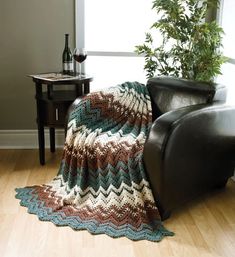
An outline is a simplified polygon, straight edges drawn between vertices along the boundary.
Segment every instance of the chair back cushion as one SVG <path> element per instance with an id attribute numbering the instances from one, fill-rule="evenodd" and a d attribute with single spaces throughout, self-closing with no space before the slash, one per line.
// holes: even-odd
<path id="1" fill-rule="evenodd" d="M 148 80 L 147 85 L 148 90 L 150 94 L 152 104 L 153 114 L 153 119 L 155 119 L 161 115 L 165 113 L 179 108 L 197 104 L 210 103 L 217 101 L 226 102 L 226 87 L 220 84 L 199 82 L 169 77 L 156 77 Z"/>

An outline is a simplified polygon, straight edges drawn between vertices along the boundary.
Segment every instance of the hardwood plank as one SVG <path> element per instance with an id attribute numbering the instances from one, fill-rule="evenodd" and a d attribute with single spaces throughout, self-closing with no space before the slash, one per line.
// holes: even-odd
<path id="1" fill-rule="evenodd" d="M 134 242 L 126 238 L 113 239 L 105 235 L 92 235 L 85 231 L 75 231 L 68 227 L 56 227 L 53 223 L 39 221 L 37 216 L 28 214 L 26 208 L 19 206 L 19 202 L 15 197 L 15 188 L 24 186 L 49 182 L 58 172 L 62 150 L 58 150 L 52 155 L 48 150 L 46 153 L 47 158 L 45 167 L 38 164 L 38 150 L 0 150 L 0 253 L 1 257 L 42 257 L 46 256 L 55 257 L 88 257 L 92 256 L 113 257 L 159 257 L 164 256 L 171 257 L 182 257 L 187 256 L 198 257 L 235 257 L 235 182 L 230 180 L 224 190 L 218 190 L 192 202 L 173 212 L 171 218 L 163 223 L 169 229 L 175 232 L 175 236 L 164 238 L 160 243 L 156 243 L 145 241 Z"/>

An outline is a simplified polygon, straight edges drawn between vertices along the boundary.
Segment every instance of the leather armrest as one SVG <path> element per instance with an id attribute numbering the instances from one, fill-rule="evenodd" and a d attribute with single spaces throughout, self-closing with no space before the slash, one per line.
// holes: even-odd
<path id="1" fill-rule="evenodd" d="M 166 113 L 162 115 L 157 119 L 153 122 L 150 132 L 146 141 L 145 148 L 149 145 L 153 146 L 153 147 L 158 149 L 162 152 L 169 136 L 174 127 L 178 124 L 189 115 L 191 115 L 195 114 L 195 112 L 201 111 L 210 108 L 216 108 L 217 104 L 197 104 L 199 105 L 194 105 L 185 107 L 175 110 Z"/>
<path id="2" fill-rule="evenodd" d="M 205 125 L 206 122 L 209 126 L 211 122 L 209 118 L 217 118 L 219 123 L 221 123 L 216 126 L 211 126 L 210 132 L 213 133 L 219 129 L 221 133 L 229 130 L 231 135 L 235 135 L 235 106 L 231 106 L 225 105 L 218 103 L 212 104 L 202 104 L 185 107 L 163 114 L 158 119 L 153 122 L 146 144 L 153 144 L 163 151 L 168 138 L 175 128 L 180 126 L 185 122 L 190 124 L 190 120 L 194 120 L 198 117 L 205 116 L 205 120 L 202 120 Z M 200 130 L 198 126 L 193 128 L 194 127 L 190 126 L 190 133 L 195 133 L 200 134 Z M 233 124 L 233 126 L 230 125 Z"/>
<path id="3" fill-rule="evenodd" d="M 183 195 L 193 193 L 193 189 L 200 187 L 208 187 L 219 182 L 223 176 L 228 178 L 232 173 L 235 157 L 235 107 L 227 106 L 216 103 L 214 104 L 203 104 L 186 107 L 169 112 L 161 116 L 153 123 L 144 147 L 144 160 L 147 174 L 149 177 L 155 199 L 157 201 L 163 202 L 165 207 L 170 201 L 169 196 L 170 194 L 173 202 L 177 202 Z M 178 191 L 178 195 L 174 194 Z"/>

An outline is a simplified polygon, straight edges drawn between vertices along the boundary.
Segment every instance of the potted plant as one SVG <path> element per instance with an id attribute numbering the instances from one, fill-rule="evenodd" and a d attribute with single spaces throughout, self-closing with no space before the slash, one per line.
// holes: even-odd
<path id="1" fill-rule="evenodd" d="M 156 75 L 164 75 L 199 81 L 213 82 L 214 78 L 219 74 L 221 74 L 220 70 L 221 66 L 226 60 L 220 51 L 223 31 L 216 21 L 206 21 L 207 9 L 217 5 L 218 0 L 154 0 L 152 9 L 154 9 L 160 17 L 151 27 L 151 32 L 158 31 L 160 31 L 162 38 L 158 39 L 158 44 L 156 47 L 154 37 L 150 32 L 146 34 L 146 38 L 144 44 L 136 46 L 136 52 L 145 56 L 145 64 L 144 68 L 147 74 L 147 79 Z"/>

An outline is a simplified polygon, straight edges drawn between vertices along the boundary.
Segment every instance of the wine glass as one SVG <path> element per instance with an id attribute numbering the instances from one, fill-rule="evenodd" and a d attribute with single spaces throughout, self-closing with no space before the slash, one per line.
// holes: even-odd
<path id="1" fill-rule="evenodd" d="M 82 78 L 82 75 L 81 64 L 87 57 L 87 53 L 85 49 L 83 48 L 75 48 L 73 53 L 73 57 L 76 62 L 78 62 L 78 77 L 81 78 Z"/>

